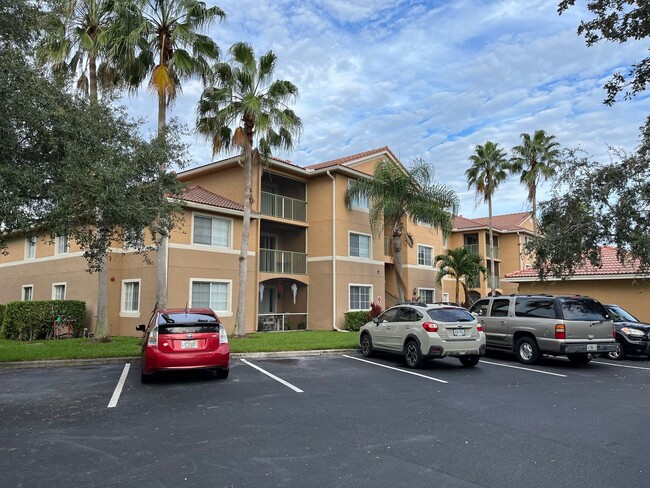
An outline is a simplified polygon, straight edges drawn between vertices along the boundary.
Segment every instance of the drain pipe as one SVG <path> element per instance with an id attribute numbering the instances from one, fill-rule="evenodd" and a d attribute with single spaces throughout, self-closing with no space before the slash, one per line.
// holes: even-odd
<path id="1" fill-rule="evenodd" d="M 327 170 L 326 174 L 332 181 L 332 301 L 333 299 L 332 308 L 332 326 L 334 330 L 341 332 L 349 332 L 339 329 L 336 325 L 336 308 L 337 298 L 336 275 L 336 180 L 329 170 Z"/>

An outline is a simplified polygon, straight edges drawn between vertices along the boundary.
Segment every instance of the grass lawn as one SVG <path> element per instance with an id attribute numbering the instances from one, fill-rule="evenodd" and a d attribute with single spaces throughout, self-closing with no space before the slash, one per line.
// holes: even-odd
<path id="1" fill-rule="evenodd" d="M 68 339 L 25 342 L 0 339 L 0 362 L 45 360 L 52 359 L 78 359 L 120 357 L 131 357 L 140 355 L 140 338 L 134 337 L 112 337 L 110 341 L 104 342 L 95 341 L 91 339 Z M 242 338 L 229 338 L 232 353 L 334 349 L 353 349 L 358 347 L 358 333 L 343 333 L 332 331 L 297 331 L 282 333 L 260 333 L 250 334 Z"/>

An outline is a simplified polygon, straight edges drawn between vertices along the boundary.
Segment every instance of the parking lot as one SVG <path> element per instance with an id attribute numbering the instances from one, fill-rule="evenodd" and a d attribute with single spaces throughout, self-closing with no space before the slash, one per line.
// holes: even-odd
<path id="1" fill-rule="evenodd" d="M 650 361 L 633 359 L 620 362 L 598 359 L 583 367 L 574 367 L 565 359 L 545 358 L 539 366 L 522 366 L 506 355 L 488 355 L 474 368 L 464 368 L 452 358 L 430 362 L 421 370 L 408 370 L 399 357 L 384 355 L 368 360 L 356 354 L 280 359 L 232 359 L 230 377 L 221 382 L 201 373 L 170 374 L 147 386 L 139 383 L 139 363 L 57 368 L 0 370 L 0 469 L 3 487 L 123 486 L 298 487 L 427 487 L 576 487 L 647 486 L 649 482 L 647 421 L 650 402 Z"/>

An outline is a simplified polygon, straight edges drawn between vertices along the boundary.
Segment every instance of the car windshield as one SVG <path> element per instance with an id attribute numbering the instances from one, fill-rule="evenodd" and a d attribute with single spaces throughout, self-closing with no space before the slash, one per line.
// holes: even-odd
<path id="1" fill-rule="evenodd" d="M 219 321 L 213 316 L 203 314 L 191 313 L 172 313 L 168 314 L 161 314 L 158 320 L 159 334 L 176 334 L 199 333 L 215 333 L 219 331 Z"/>
<path id="2" fill-rule="evenodd" d="M 569 320 L 600 321 L 609 319 L 609 316 L 604 306 L 599 302 L 593 299 L 582 297 L 561 297 L 563 298 L 558 298 L 562 311 L 564 319 Z"/>
<path id="3" fill-rule="evenodd" d="M 638 319 L 622 308 L 618 306 L 608 306 L 606 307 L 611 314 L 615 322 L 639 322 Z"/>
<path id="4" fill-rule="evenodd" d="M 432 320 L 440 322 L 470 322 L 475 320 L 473 316 L 466 310 L 457 308 L 453 308 L 439 308 L 431 309 L 427 310 L 428 315 Z"/>

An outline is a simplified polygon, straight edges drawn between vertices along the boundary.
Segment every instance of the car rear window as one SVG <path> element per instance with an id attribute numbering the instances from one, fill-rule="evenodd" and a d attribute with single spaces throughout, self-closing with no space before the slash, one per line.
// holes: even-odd
<path id="1" fill-rule="evenodd" d="M 476 319 L 466 310 L 455 308 L 438 308 L 436 309 L 432 309 L 426 310 L 429 316 L 432 320 L 440 322 L 470 322 Z"/>
<path id="2" fill-rule="evenodd" d="M 551 298 L 526 297 L 522 298 L 516 298 L 515 303 L 515 316 L 520 317 L 543 318 L 549 318 L 554 319 L 556 316 L 554 306 L 554 300 Z"/>
<path id="3" fill-rule="evenodd" d="M 593 299 L 582 297 L 562 297 L 557 299 L 561 307 L 564 320 L 577 320 L 594 321 L 607 320 L 609 317 L 605 307 L 599 302 Z"/>
<path id="4" fill-rule="evenodd" d="M 217 333 L 220 325 L 217 319 L 213 316 L 203 314 L 189 313 L 175 313 L 173 314 L 164 314 L 160 315 L 158 321 L 159 333 L 164 334 L 208 333 Z"/>

